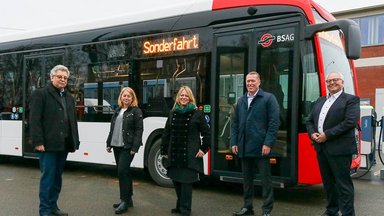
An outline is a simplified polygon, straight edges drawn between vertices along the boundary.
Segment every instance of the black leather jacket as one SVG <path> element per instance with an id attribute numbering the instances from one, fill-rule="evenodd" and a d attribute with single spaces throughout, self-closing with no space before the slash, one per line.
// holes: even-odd
<path id="1" fill-rule="evenodd" d="M 137 152 L 139 148 L 142 144 L 143 124 L 143 115 L 141 109 L 137 107 L 129 107 L 124 113 L 122 130 L 123 136 L 124 148 L 129 149 L 134 152 Z M 111 141 L 114 128 L 116 119 L 121 109 L 122 108 L 118 108 L 113 115 L 111 121 L 110 131 L 106 143 L 107 143 L 107 147 L 111 147 Z"/>

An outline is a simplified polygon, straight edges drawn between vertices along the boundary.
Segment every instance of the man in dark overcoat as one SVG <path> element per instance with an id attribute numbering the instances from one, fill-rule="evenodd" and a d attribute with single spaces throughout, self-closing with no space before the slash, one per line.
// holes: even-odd
<path id="1" fill-rule="evenodd" d="M 40 179 L 39 196 L 40 200 L 39 211 L 40 216 L 56 215 L 57 216 L 66 216 L 68 214 L 60 210 L 57 204 L 62 185 L 62 175 L 65 162 L 67 158 L 68 152 L 73 152 L 79 148 L 79 139 L 77 122 L 75 108 L 75 100 L 66 89 L 67 83 L 70 73 L 67 67 L 61 65 L 57 65 L 51 70 L 50 75 L 51 82 L 46 87 L 36 90 L 32 93 L 30 107 L 30 132 L 34 149 L 38 152 L 41 175 Z"/>
<path id="2" fill-rule="evenodd" d="M 244 205 L 240 211 L 232 213 L 234 216 L 249 215 L 254 215 L 253 206 L 254 185 L 253 181 L 255 173 L 255 164 L 258 168 L 261 175 L 263 204 L 262 208 L 263 216 L 270 216 L 273 206 L 273 193 L 271 175 L 271 166 L 269 160 L 271 149 L 277 138 L 277 134 L 280 123 L 279 117 L 280 115 L 278 102 L 273 94 L 263 91 L 260 87 L 261 82 L 260 75 L 256 72 L 249 72 L 246 77 L 246 83 L 247 93 L 238 100 L 232 121 L 231 128 L 231 151 L 241 159 L 242 170 L 244 179 L 243 186 Z"/>

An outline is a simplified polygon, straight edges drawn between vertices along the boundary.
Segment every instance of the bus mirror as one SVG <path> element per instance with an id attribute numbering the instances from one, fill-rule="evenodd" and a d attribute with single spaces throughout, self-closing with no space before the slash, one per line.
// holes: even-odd
<path id="1" fill-rule="evenodd" d="M 227 103 L 231 105 L 235 104 L 236 102 L 236 93 L 234 92 L 228 92 Z"/>
<path id="2" fill-rule="evenodd" d="M 360 30 L 358 24 L 352 20 L 348 19 L 342 19 L 331 22 L 312 25 L 307 25 L 305 29 L 305 39 L 312 39 L 313 35 L 318 32 L 325 31 L 339 30 L 343 31 L 345 43 L 346 55 L 349 59 L 356 59 L 360 58 L 361 44 L 360 34 Z"/>

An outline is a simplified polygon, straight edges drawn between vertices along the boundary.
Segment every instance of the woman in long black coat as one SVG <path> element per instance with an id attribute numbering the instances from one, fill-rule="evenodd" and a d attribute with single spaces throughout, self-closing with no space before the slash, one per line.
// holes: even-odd
<path id="1" fill-rule="evenodd" d="M 162 139 L 162 144 L 161 153 L 168 158 L 167 174 L 173 181 L 177 197 L 176 208 L 172 209 L 171 212 L 180 214 L 186 216 L 191 214 L 192 190 L 192 183 L 199 181 L 199 174 L 203 172 L 203 157 L 209 149 L 210 143 L 210 129 L 204 117 L 204 113 L 197 109 L 194 96 L 190 88 L 186 86 L 182 86 L 178 92 L 174 106 L 168 117 Z"/>
<path id="2" fill-rule="evenodd" d="M 120 191 L 120 198 L 121 202 L 113 204 L 116 214 L 121 214 L 127 211 L 128 207 L 132 207 L 133 205 L 132 197 L 133 193 L 132 179 L 130 170 L 130 166 L 135 154 L 138 152 L 139 148 L 142 144 L 143 122 L 143 117 L 142 112 L 138 106 L 138 101 L 135 92 L 130 87 L 126 87 L 121 90 L 118 100 L 119 107 L 112 117 L 110 131 L 107 140 L 107 152 L 112 152 L 112 147 L 113 149 L 114 155 L 118 170 L 119 185 Z"/>

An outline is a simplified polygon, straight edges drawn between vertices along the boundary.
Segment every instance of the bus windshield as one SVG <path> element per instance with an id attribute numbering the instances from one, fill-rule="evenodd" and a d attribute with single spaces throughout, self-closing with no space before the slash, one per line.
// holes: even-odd
<path id="1" fill-rule="evenodd" d="M 322 51 L 322 55 L 325 74 L 325 78 L 330 72 L 340 72 L 344 77 L 344 90 L 346 93 L 355 94 L 355 90 L 354 86 L 352 69 L 346 56 L 345 57 L 345 52 L 343 46 L 343 42 L 340 36 L 340 31 L 336 30 L 332 31 L 319 33 L 320 44 Z"/>

